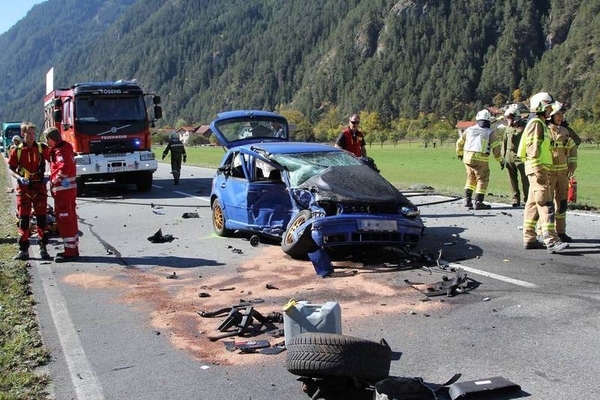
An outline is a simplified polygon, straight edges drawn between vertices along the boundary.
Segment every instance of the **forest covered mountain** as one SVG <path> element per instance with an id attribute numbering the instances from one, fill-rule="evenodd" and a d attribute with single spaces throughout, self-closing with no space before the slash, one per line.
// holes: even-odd
<path id="1" fill-rule="evenodd" d="M 207 123 L 218 111 L 239 108 L 299 110 L 312 125 L 333 109 L 341 122 L 353 111 L 377 111 L 385 123 L 400 117 L 412 118 L 430 113 L 450 121 L 471 118 L 475 110 L 485 105 L 501 105 L 514 99 L 523 99 L 540 90 L 548 91 L 567 104 L 568 116 L 600 121 L 600 0 L 344 0 L 49 0 L 35 6 L 24 19 L 0 37 L 0 120 L 31 120 L 41 125 L 46 70 L 55 67 L 55 86 L 67 87 L 77 82 L 136 78 L 145 89 L 162 95 L 165 118 L 162 124 Z"/>

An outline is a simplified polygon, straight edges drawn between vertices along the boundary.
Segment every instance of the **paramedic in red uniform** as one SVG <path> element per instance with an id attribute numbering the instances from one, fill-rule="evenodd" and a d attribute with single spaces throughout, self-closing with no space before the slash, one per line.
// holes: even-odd
<path id="1" fill-rule="evenodd" d="M 334 146 L 343 149 L 352 153 L 356 156 L 365 158 L 367 157 L 366 146 L 363 133 L 359 130 L 360 118 L 357 114 L 353 114 L 349 120 L 349 125 L 338 137 Z"/>
<path id="2" fill-rule="evenodd" d="M 51 171 L 50 180 L 51 193 L 54 198 L 54 205 L 59 235 L 63 238 L 64 251 L 57 254 L 54 260 L 56 262 L 62 262 L 75 261 L 79 255 L 78 246 L 79 237 L 78 232 L 78 221 L 76 211 L 76 197 L 77 193 L 76 174 L 76 167 L 74 157 L 74 152 L 71 144 L 63 140 L 57 128 L 52 127 L 45 130 L 43 134 L 47 142 L 50 146 L 50 167 Z"/>
<path id="3" fill-rule="evenodd" d="M 47 145 L 35 141 L 35 125 L 30 122 L 22 122 L 21 127 L 21 133 L 23 137 L 23 143 L 15 147 L 10 153 L 8 162 L 11 173 L 17 180 L 16 196 L 19 240 L 19 254 L 13 258 L 19 260 L 29 260 L 29 245 L 30 225 L 32 210 L 36 217 L 36 226 L 41 259 L 50 259 L 47 249 L 48 237 L 48 229 L 46 216 L 47 210 L 47 190 L 44 175 L 46 163 L 49 158 L 49 149 Z"/>

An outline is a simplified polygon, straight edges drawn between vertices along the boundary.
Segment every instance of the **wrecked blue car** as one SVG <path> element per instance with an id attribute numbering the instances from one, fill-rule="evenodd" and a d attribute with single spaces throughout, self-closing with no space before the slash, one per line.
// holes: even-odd
<path id="1" fill-rule="evenodd" d="M 303 258 L 320 248 L 356 247 L 365 245 L 407 247 L 416 247 L 424 228 L 418 208 L 364 161 L 345 151 L 326 144 L 291 142 L 288 122 L 282 115 L 264 111 L 242 110 L 220 113 L 210 126 L 213 133 L 227 150 L 212 182 L 211 201 L 213 228 L 219 236 L 229 236 L 235 231 L 257 234 L 279 239 L 284 252 L 294 258 Z"/>

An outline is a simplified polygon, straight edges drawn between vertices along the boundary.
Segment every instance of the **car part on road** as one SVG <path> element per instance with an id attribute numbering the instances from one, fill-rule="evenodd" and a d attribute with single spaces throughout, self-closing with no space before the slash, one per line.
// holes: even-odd
<path id="1" fill-rule="evenodd" d="M 442 281 L 428 285 L 424 290 L 416 285 L 422 285 L 424 284 L 411 282 L 407 279 L 404 280 L 408 285 L 422 293 L 428 297 L 447 295 L 448 297 L 452 297 L 458 293 L 463 293 L 474 287 L 472 287 L 469 283 L 466 272 L 461 268 L 457 268 L 455 271 L 455 275 L 451 281 L 447 276 L 442 276 Z"/>
<path id="2" fill-rule="evenodd" d="M 321 333 L 303 333 L 292 338 L 287 345 L 288 352 L 286 363 L 287 370 L 293 374 L 308 377 L 325 377 L 329 376 L 350 377 L 361 379 L 377 381 L 388 376 L 391 362 L 391 349 L 383 338 L 379 343 L 359 338 L 337 334 Z"/>
<path id="3" fill-rule="evenodd" d="M 184 212 L 186 213 L 182 214 L 182 218 L 186 219 L 193 218 L 199 218 L 199 214 L 195 212 Z"/>
<path id="4" fill-rule="evenodd" d="M 159 229 L 155 234 L 147 238 L 149 242 L 156 243 L 164 243 L 173 241 L 175 238 L 173 235 L 169 234 L 163 235 L 162 230 L 163 229 Z"/>
<path id="5" fill-rule="evenodd" d="M 511 392 L 521 390 L 520 385 L 514 383 L 502 377 L 499 376 L 495 377 L 473 381 L 461 382 L 450 385 L 449 389 L 449 393 L 452 400 L 463 398 L 471 398 L 472 396 L 483 396 L 488 397 L 495 394 Z M 481 399 L 485 397 L 477 397 Z"/>
<path id="6" fill-rule="evenodd" d="M 260 244 L 260 237 L 257 235 L 252 235 L 249 241 L 251 245 L 251 246 L 256 247 Z"/>
<path id="7" fill-rule="evenodd" d="M 326 250 L 322 248 L 318 248 L 317 250 L 307 254 L 314 267 L 317 274 L 322 277 L 326 277 L 331 276 L 334 272 L 334 268 L 332 264 L 331 260 Z"/>
<path id="8" fill-rule="evenodd" d="M 401 400 L 405 399 L 418 400 L 436 400 L 439 393 L 443 390 L 447 390 L 449 385 L 453 384 L 461 377 L 460 373 L 456 374 L 445 383 L 441 385 L 431 383 L 427 383 L 420 377 L 398 377 L 392 376 L 378 382 L 374 386 L 375 393 L 374 400 Z"/>
<path id="9" fill-rule="evenodd" d="M 200 312 L 199 315 L 206 318 L 219 316 L 227 312 L 229 313 L 225 320 L 219 326 L 216 330 L 224 333 L 219 335 L 208 337 L 209 340 L 214 341 L 225 338 L 235 336 L 242 336 L 254 333 L 263 333 L 259 330 L 265 325 L 269 330 L 277 329 L 273 322 L 281 322 L 282 317 L 280 313 L 270 313 L 265 317 L 251 306 L 243 305 L 220 309 L 212 312 Z M 256 328 L 253 324 L 255 319 L 260 323 L 260 327 Z M 227 331 L 233 327 L 237 328 L 232 331 Z M 244 308 L 243 312 L 239 311 Z"/>

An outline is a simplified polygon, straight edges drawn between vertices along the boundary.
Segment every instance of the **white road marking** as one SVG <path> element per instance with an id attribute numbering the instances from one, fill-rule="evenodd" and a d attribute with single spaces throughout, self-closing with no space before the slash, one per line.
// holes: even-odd
<path id="1" fill-rule="evenodd" d="M 474 274 L 483 276 L 513 284 L 524 287 L 531 288 L 535 288 L 539 287 L 535 284 L 501 275 L 480 270 L 460 264 L 443 262 L 440 260 L 443 264 L 455 268 L 461 268 L 466 271 Z"/>
<path id="2" fill-rule="evenodd" d="M 173 192 L 184 196 L 191 197 L 197 199 L 202 200 L 206 202 L 210 202 L 210 199 L 207 197 L 195 196 L 189 193 L 179 191 L 175 191 Z"/>
<path id="3" fill-rule="evenodd" d="M 50 283 L 55 281 L 49 264 L 38 263 L 38 269 L 48 303 L 61 345 L 62 349 L 76 394 L 76 398 L 80 400 L 102 400 L 104 397 L 100 383 L 95 373 L 85 355 L 83 348 L 76 330 L 71 319 L 64 299 L 57 285 Z"/>

